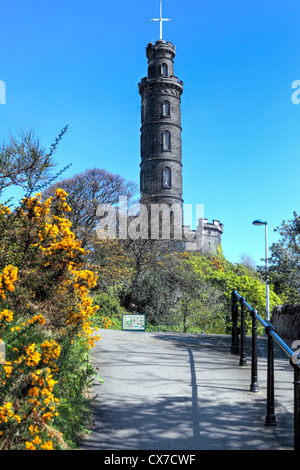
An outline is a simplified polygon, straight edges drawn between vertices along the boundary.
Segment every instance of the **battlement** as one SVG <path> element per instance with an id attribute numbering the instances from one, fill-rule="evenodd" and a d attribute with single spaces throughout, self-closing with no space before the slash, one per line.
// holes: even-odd
<path id="1" fill-rule="evenodd" d="M 221 244 L 221 237 L 223 233 L 223 224 L 219 221 L 214 219 L 212 223 L 208 223 L 208 219 L 200 218 L 198 221 L 198 225 L 196 230 L 192 229 L 188 225 L 183 226 L 184 233 L 184 237 L 186 241 L 186 249 L 190 251 L 215 252 L 217 251 L 217 247 Z"/>
<path id="2" fill-rule="evenodd" d="M 216 220 L 212 220 L 214 221 L 211 223 L 208 222 L 208 219 L 198 219 L 198 227 L 201 220 L 203 220 L 203 224 L 204 230 L 217 230 L 223 233 L 223 225 L 220 221 Z"/>
<path id="3" fill-rule="evenodd" d="M 147 45 L 146 51 L 146 55 L 148 59 L 155 53 L 160 50 L 170 52 L 174 58 L 175 55 L 176 49 L 176 48 L 177 47 L 170 42 L 166 42 L 163 40 L 157 40 L 155 44 L 152 43 L 152 42 Z"/>

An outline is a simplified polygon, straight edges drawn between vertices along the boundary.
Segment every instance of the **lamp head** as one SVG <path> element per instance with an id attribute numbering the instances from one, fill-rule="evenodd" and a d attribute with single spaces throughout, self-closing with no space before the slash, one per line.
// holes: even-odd
<path id="1" fill-rule="evenodd" d="M 260 220 L 256 220 L 252 222 L 252 224 L 257 226 L 262 225 L 267 225 L 267 221 Z"/>

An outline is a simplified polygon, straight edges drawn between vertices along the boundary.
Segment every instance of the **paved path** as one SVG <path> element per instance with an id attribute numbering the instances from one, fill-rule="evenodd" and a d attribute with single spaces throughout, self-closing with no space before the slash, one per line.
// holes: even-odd
<path id="1" fill-rule="evenodd" d="M 246 368 L 239 366 L 239 357 L 230 353 L 230 336 L 192 335 L 101 330 L 102 339 L 97 343 L 93 355 L 94 364 L 105 383 L 95 381 L 94 390 L 97 395 L 95 402 L 95 416 L 91 434 L 81 443 L 79 450 L 273 450 L 293 450 L 293 371 L 286 356 L 275 360 L 275 391 L 277 427 L 268 427 L 264 425 L 266 410 L 266 338 L 259 339 L 259 393 L 249 392 L 251 363 L 248 351 Z"/>

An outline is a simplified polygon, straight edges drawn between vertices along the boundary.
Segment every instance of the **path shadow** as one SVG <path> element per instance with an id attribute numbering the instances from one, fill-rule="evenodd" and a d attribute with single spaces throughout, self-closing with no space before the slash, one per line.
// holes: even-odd
<path id="1" fill-rule="evenodd" d="M 219 367 L 212 358 L 211 363 L 205 362 L 205 366 L 212 371 L 212 377 L 199 381 L 199 367 L 195 360 L 193 346 L 187 348 L 190 376 L 190 393 L 187 397 L 175 393 L 171 396 L 162 389 L 158 397 L 147 397 L 146 389 L 157 380 L 157 375 L 149 373 L 144 382 L 145 394 L 126 393 L 126 381 L 136 380 L 138 386 L 139 376 L 122 378 L 119 385 L 124 389 L 109 391 L 109 384 L 104 398 L 101 384 L 94 386 L 98 396 L 94 405 L 94 421 L 91 434 L 79 445 L 79 450 L 223 450 L 291 450 L 293 443 L 293 415 L 288 412 L 277 414 L 277 418 L 283 425 L 272 427 L 265 427 L 266 398 L 255 393 L 255 399 L 249 401 L 248 381 L 244 388 L 234 387 L 230 381 L 217 381 L 213 369 Z M 237 401 L 222 399 L 224 390 L 228 394 L 236 392 L 245 392 L 245 398 Z M 152 356 L 144 360 L 143 367 L 152 366 L 156 363 L 155 352 Z M 121 359 L 129 368 L 137 361 L 132 355 Z M 207 351 L 212 348 L 211 339 L 206 338 L 203 344 Z M 182 339 L 175 336 L 172 340 L 173 345 L 178 343 L 178 348 L 182 347 Z M 215 401 L 209 396 L 210 392 L 213 397 L 220 395 Z M 230 363 L 225 360 L 224 367 L 230 367 Z M 171 360 L 175 363 L 176 355 Z"/>

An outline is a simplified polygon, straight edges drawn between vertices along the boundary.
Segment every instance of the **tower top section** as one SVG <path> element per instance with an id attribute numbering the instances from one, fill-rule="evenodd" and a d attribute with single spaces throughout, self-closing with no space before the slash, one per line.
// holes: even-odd
<path id="1" fill-rule="evenodd" d="M 160 94 L 167 93 L 166 87 L 169 93 L 172 86 L 174 92 L 179 97 L 183 90 L 183 82 L 174 75 L 174 62 L 176 47 L 170 42 L 166 42 L 163 40 L 159 40 L 154 43 L 149 43 L 146 48 L 146 55 L 148 59 L 148 73 L 147 77 L 143 78 L 139 84 L 140 95 L 143 95 L 144 91 L 150 87 L 155 87 Z"/>
<path id="2" fill-rule="evenodd" d="M 174 45 L 170 42 L 166 42 L 163 40 L 158 40 L 154 45 L 152 42 L 147 45 L 146 51 L 146 55 L 149 61 L 150 60 L 151 60 L 155 57 L 160 57 L 162 58 L 166 56 L 170 56 L 168 57 L 173 60 L 175 56 L 176 50 L 176 46 Z"/>

